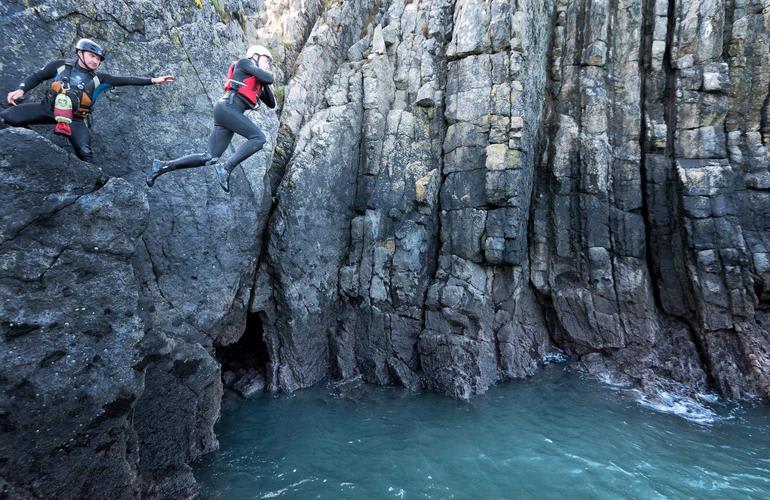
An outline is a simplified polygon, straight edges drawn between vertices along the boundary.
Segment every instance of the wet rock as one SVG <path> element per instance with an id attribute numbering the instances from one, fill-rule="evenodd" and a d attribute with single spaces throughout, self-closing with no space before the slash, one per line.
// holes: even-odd
<path id="1" fill-rule="evenodd" d="M 264 391 L 266 387 L 266 382 L 264 374 L 254 369 L 252 369 L 231 384 L 232 389 L 239 393 L 242 397 L 247 398 Z"/>

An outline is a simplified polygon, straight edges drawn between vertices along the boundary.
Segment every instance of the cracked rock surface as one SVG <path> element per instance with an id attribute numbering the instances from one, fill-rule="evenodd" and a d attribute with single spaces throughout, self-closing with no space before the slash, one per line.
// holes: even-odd
<path id="1" fill-rule="evenodd" d="M 596 377 L 641 390 L 649 400 L 663 392 L 696 399 L 709 390 L 734 399 L 770 398 L 770 138 L 770 8 L 762 0 L 442 0 L 95 2 L 13 0 L 0 4 L 0 87 L 3 94 L 43 62 L 63 55 L 79 36 L 92 36 L 109 48 L 106 72 L 143 75 L 171 73 L 179 78 L 172 86 L 115 88 L 96 105 L 94 129 L 95 166 L 84 164 L 56 146 L 65 144 L 46 128 L 0 130 L 3 213 L 0 217 L 0 359 L 0 496 L 126 497 L 177 498 L 196 493 L 190 463 L 218 446 L 213 430 L 225 386 L 245 396 L 262 390 L 291 392 L 329 378 L 393 385 L 469 399 L 501 381 L 535 375 L 555 347 Z M 203 150 L 212 123 L 211 104 L 219 97 L 227 64 L 258 41 L 275 54 L 277 113 L 261 109 L 250 115 L 269 137 L 265 148 L 234 172 L 232 193 L 222 193 L 210 168 L 186 170 L 163 176 L 149 192 L 142 181 L 151 161 Z"/>
<path id="2" fill-rule="evenodd" d="M 0 144 L 4 157 L 0 162 L 0 198 L 11 213 L 26 214 L 2 220 L 3 239 L 0 245 L 0 329 L 0 471 L 20 497 L 126 497 L 138 488 L 137 460 L 138 440 L 132 421 L 132 408 L 142 393 L 144 378 L 140 367 L 144 325 L 138 311 L 139 298 L 137 282 L 131 263 L 136 244 L 147 223 L 148 203 L 143 194 L 119 177 L 103 184 L 101 171 L 69 155 L 32 131 L 0 130 Z"/>

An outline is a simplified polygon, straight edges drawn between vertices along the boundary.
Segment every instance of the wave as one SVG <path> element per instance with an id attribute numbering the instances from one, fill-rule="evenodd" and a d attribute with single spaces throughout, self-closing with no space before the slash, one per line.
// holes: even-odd
<path id="1" fill-rule="evenodd" d="M 642 406 L 660 412 L 675 415 L 695 423 L 705 425 L 711 425 L 717 422 L 732 418 L 721 416 L 712 409 L 702 402 L 689 396 L 672 392 L 661 390 L 652 395 L 643 393 L 640 389 L 633 389 L 629 391 L 634 395 L 634 399 Z"/>

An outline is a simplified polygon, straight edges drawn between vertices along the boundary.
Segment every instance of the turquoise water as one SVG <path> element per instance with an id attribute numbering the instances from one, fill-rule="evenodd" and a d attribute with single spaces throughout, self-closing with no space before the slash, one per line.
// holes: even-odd
<path id="1" fill-rule="evenodd" d="M 261 396 L 247 401 L 227 400 L 217 428 L 221 449 L 198 465 L 195 472 L 202 486 L 202 497 L 227 500 L 262 498 L 559 498 L 770 498 L 770 406 L 716 404 L 699 423 L 643 407 L 621 392 L 570 373 L 561 364 L 532 379 L 500 385 L 467 404 L 431 394 L 411 394 L 398 389 L 366 388 L 352 398 L 335 396 L 329 386 L 302 391 L 290 396 Z"/>

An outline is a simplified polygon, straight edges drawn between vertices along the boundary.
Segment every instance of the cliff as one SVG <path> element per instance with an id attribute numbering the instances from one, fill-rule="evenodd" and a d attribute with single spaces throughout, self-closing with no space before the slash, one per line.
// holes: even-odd
<path id="1" fill-rule="evenodd" d="M 4 93 L 43 62 L 63 56 L 80 36 L 92 36 L 109 48 L 105 71 L 117 74 L 175 74 L 175 85 L 115 88 L 98 103 L 93 124 L 95 164 L 83 164 L 46 128 L 0 130 L 0 198 L 6 208 L 0 220 L 0 492 L 14 499 L 32 496 L 136 498 L 182 497 L 196 492 L 189 463 L 218 446 L 213 430 L 225 385 L 248 393 L 248 381 L 264 376 L 268 391 L 293 391 L 329 378 L 358 380 L 469 398 L 502 381 L 535 375 L 550 351 L 558 348 L 587 371 L 611 382 L 641 389 L 650 399 L 663 392 L 696 399 L 709 390 L 734 399 L 770 398 L 770 249 L 770 175 L 767 155 L 770 10 L 758 0 L 516 0 L 192 1 L 187 2 L 13 1 L 0 4 L 0 87 Z M 165 159 L 204 149 L 227 65 L 255 41 L 269 46 L 276 58 L 278 113 L 261 109 L 249 115 L 269 136 L 266 147 L 235 171 L 231 193 L 222 193 L 210 168 L 186 170 L 162 176 L 151 191 L 142 181 L 153 157 Z"/>

